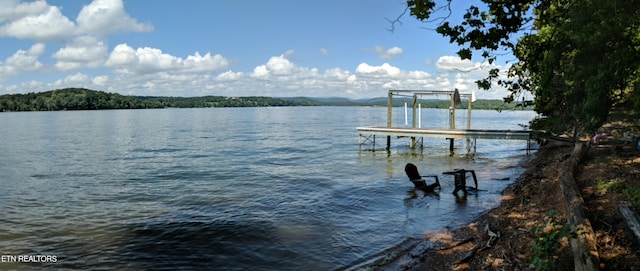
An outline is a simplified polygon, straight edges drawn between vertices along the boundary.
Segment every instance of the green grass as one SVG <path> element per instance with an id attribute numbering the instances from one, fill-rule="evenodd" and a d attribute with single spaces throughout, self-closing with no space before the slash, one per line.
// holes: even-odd
<path id="1" fill-rule="evenodd" d="M 623 195 L 624 200 L 630 203 L 636 210 L 640 210 L 640 187 L 636 187 L 628 184 L 628 183 L 620 181 L 614 181 L 606 185 L 607 191 L 614 193 L 619 193 Z"/>

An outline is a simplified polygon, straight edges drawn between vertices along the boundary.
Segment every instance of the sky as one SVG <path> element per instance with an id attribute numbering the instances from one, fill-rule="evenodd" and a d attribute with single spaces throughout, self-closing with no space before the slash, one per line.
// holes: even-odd
<path id="1" fill-rule="evenodd" d="M 127 95 L 187 97 L 213 95 L 219 96 L 320 97 L 366 98 L 385 97 L 389 89 L 433 90 L 459 90 L 464 93 L 475 91 L 478 99 L 500 99 L 508 93 L 497 86 L 488 91 L 478 90 L 475 81 L 486 76 L 491 68 L 507 68 L 508 63 L 499 61 L 491 65 L 481 59 L 461 60 L 455 53 L 460 49 L 428 27 L 433 27 L 405 14 L 394 26 L 390 21 L 402 14 L 406 6 L 406 0 L 198 0 L 176 1 L 108 0 L 45 0 L 36 1 L 0 0 L 0 95 L 46 91 L 71 87 L 84 88 Z M 453 1 L 455 10 L 463 11 L 469 1 Z"/>

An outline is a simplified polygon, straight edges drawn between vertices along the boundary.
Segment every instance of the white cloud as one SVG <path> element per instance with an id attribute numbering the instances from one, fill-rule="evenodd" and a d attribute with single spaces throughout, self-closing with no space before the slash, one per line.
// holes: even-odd
<path id="1" fill-rule="evenodd" d="M 30 71 L 34 71 L 39 69 L 43 67 L 43 65 L 38 59 L 45 49 L 45 45 L 41 43 L 33 45 L 30 49 L 26 50 L 19 50 L 12 55 L 3 62 L 5 63 L 0 62 L 0 80 L 25 72 Z"/>
<path id="2" fill-rule="evenodd" d="M 24 16 L 16 19 L 0 26 L 0 36 L 9 37 L 14 37 L 20 39 L 31 39 L 39 41 L 44 41 L 60 39 L 75 34 L 75 24 L 62 14 L 58 8 L 54 6 L 49 6 L 44 12 L 35 14 L 27 12 L 23 12 Z M 16 15 L 17 11 L 12 14 Z"/>
<path id="3" fill-rule="evenodd" d="M 159 49 L 146 47 L 134 49 L 126 44 L 119 44 L 113 49 L 106 62 L 107 66 L 115 68 L 117 73 L 126 74 L 149 74 L 160 71 L 187 72 L 213 72 L 229 66 L 229 61 L 220 55 L 212 55 L 208 53 L 203 56 L 197 52 L 193 55 L 191 55 L 184 59 L 164 53 Z"/>
<path id="4" fill-rule="evenodd" d="M 90 80 L 89 76 L 85 75 L 87 74 L 78 73 L 77 74 L 71 75 L 64 78 L 65 83 L 69 84 L 84 83 L 89 82 Z"/>
<path id="5" fill-rule="evenodd" d="M 319 51 L 319 53 L 325 56 L 329 55 L 330 54 L 328 50 L 329 49 L 324 48 L 320 48 Z"/>
<path id="6" fill-rule="evenodd" d="M 295 66 L 294 64 L 283 56 L 279 56 L 281 57 L 271 57 L 267 63 L 266 62 L 266 66 L 268 70 L 271 75 L 279 76 L 286 75 L 291 75 Z"/>
<path id="7" fill-rule="evenodd" d="M 184 62 L 184 67 L 187 71 L 192 72 L 208 71 L 217 70 L 221 68 L 228 67 L 230 63 L 224 57 L 218 54 L 212 56 L 209 52 L 202 56 L 198 53 L 200 52 L 196 52 L 195 55 L 191 55 L 186 58 Z"/>
<path id="8" fill-rule="evenodd" d="M 51 89 L 46 87 L 46 85 L 42 82 L 34 80 L 30 80 L 28 81 L 22 82 L 19 84 L 10 85 L 5 87 L 5 86 L 0 85 L 0 90 L 1 88 L 2 92 L 9 93 L 24 93 L 29 92 L 40 91 L 51 90 Z"/>
<path id="9" fill-rule="evenodd" d="M 251 76 L 252 77 L 265 80 L 269 78 L 269 72 L 266 65 L 262 65 L 255 67 Z"/>
<path id="10" fill-rule="evenodd" d="M 96 67 L 103 64 L 108 49 L 105 42 L 94 37 L 88 36 L 83 36 L 75 39 L 66 47 L 60 49 L 51 56 L 58 61 L 55 65 L 56 68 L 63 71 L 77 69 L 84 67 Z"/>
<path id="11" fill-rule="evenodd" d="M 288 53 L 278 56 L 271 57 L 266 64 L 256 67 L 253 72 L 251 76 L 257 78 L 262 79 L 266 79 L 272 76 L 285 76 L 294 74 L 295 65 L 285 57 L 292 54 L 290 50 Z"/>
<path id="12" fill-rule="evenodd" d="M 149 73 L 164 70 L 170 70 L 177 67 L 178 63 L 180 63 L 181 59 L 177 57 L 164 53 L 163 53 L 161 49 L 145 47 L 136 49 L 135 57 L 136 55 L 135 61 L 132 66 L 133 70 L 137 73 Z"/>
<path id="13" fill-rule="evenodd" d="M 347 82 L 350 83 L 354 83 L 357 79 L 358 78 L 354 75 L 349 75 L 351 76 L 347 77 Z"/>
<path id="14" fill-rule="evenodd" d="M 118 44 L 112 51 L 106 63 L 107 66 L 122 67 L 135 64 L 137 59 L 136 55 L 136 51 L 131 47 L 126 44 Z"/>
<path id="15" fill-rule="evenodd" d="M 97 86 L 102 86 L 106 85 L 109 80 L 109 77 L 105 75 L 99 75 L 101 76 L 97 76 L 92 79 L 92 83 Z"/>
<path id="16" fill-rule="evenodd" d="M 59 88 L 74 87 L 90 87 L 91 85 L 92 80 L 88 75 L 81 73 L 77 73 L 75 74 L 69 75 L 63 78 L 64 79 L 59 79 L 48 85 L 49 88 L 53 88 L 57 89 Z"/>
<path id="17" fill-rule="evenodd" d="M 243 75 L 243 73 L 241 72 L 226 71 L 218 75 L 216 78 L 217 81 L 234 81 L 240 79 Z"/>
<path id="18" fill-rule="evenodd" d="M 16 0 L 3 0 L 2 9 L 0 9 L 0 37 L 12 37 L 20 39 L 29 39 L 40 41 L 62 40 L 79 35 L 96 35 L 100 36 L 120 31 L 132 32 L 153 31 L 153 25 L 138 22 L 124 11 L 124 5 L 122 0 L 95 0 L 81 9 L 76 18 L 77 24 L 61 13 L 60 7 L 50 5 L 45 1 L 22 3 Z"/>
<path id="19" fill-rule="evenodd" d="M 438 59 L 436 64 L 437 68 L 441 70 L 452 71 L 470 71 L 479 68 L 481 64 L 475 63 L 468 59 L 464 59 L 464 60 L 457 56 L 443 56 Z"/>
<path id="20" fill-rule="evenodd" d="M 403 49 L 398 47 L 393 47 L 385 50 L 382 46 L 376 46 L 375 48 L 374 46 L 374 51 L 379 54 L 380 59 L 393 59 L 397 56 L 403 53 Z"/>
<path id="21" fill-rule="evenodd" d="M 32 2 L 22 3 L 18 0 L 2 0 L 2 9 L 0 9 L 0 23 L 4 21 L 8 21 L 24 17 L 30 16 L 34 16 L 43 13 L 47 11 L 49 7 L 45 0 L 40 0 Z"/>
<path id="22" fill-rule="evenodd" d="M 411 71 L 407 72 L 407 78 L 411 79 L 420 80 L 428 79 L 432 78 L 431 74 L 428 73 L 423 71 Z"/>
<path id="23" fill-rule="evenodd" d="M 334 78 L 340 80 L 346 80 L 353 75 L 348 71 L 345 71 L 339 68 L 334 68 L 326 71 L 325 72 L 325 77 L 328 78 Z"/>
<path id="24" fill-rule="evenodd" d="M 136 19 L 130 17 L 124 10 L 124 5 L 122 0 L 95 0 L 83 7 L 79 13 L 76 20 L 78 24 L 79 31 L 83 33 L 103 35 L 119 31 L 131 31 L 135 32 L 152 31 L 154 27 L 149 24 L 138 23 Z"/>
<path id="25" fill-rule="evenodd" d="M 400 75 L 400 69 L 392 66 L 386 63 L 380 66 L 371 66 L 366 63 L 360 63 L 356 69 L 356 73 L 364 76 L 373 77 L 394 77 Z"/>
<path id="26" fill-rule="evenodd" d="M 485 77 L 487 69 L 493 66 L 476 63 L 458 63 L 451 57 L 440 58 L 436 76 L 422 70 L 404 70 L 386 63 L 379 65 L 374 65 L 364 62 L 353 69 L 331 68 L 320 72 L 316 68 L 299 66 L 291 59 L 292 51 L 268 58 L 264 64 L 256 65 L 251 72 L 233 71 L 227 68 L 228 64 L 223 56 L 196 53 L 185 58 L 173 56 L 154 48 L 141 48 L 135 49 L 125 44 L 120 44 L 113 49 L 106 63 L 116 71 L 116 76 L 112 76 L 108 73 L 90 76 L 83 73 L 65 75 L 64 79 L 50 83 L 32 82 L 29 91 L 69 87 L 83 87 L 105 91 L 118 92 L 125 95 L 190 96 L 219 95 L 226 96 L 338 96 L 354 98 L 375 97 L 384 96 L 389 89 L 416 89 L 449 90 L 457 88 L 465 92 L 477 90 L 475 80 Z M 37 68 L 37 56 L 44 50 L 42 46 L 34 46 L 31 50 L 15 52 L 11 62 L 15 66 Z M 505 92 L 499 88 L 488 92 L 478 91 L 478 97 L 482 99 L 503 97 Z M 22 91 L 22 85 L 0 86 L 0 93 L 12 90 Z M 458 67 L 482 67 L 471 72 L 457 72 Z M 17 65 L 17 59 L 22 59 L 23 65 Z"/>

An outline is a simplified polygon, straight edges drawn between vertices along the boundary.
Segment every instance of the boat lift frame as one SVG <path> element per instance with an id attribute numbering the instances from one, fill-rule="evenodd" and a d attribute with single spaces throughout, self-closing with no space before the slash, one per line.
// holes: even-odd
<path id="1" fill-rule="evenodd" d="M 530 152 L 532 131 L 528 130 L 486 130 L 471 129 L 471 121 L 472 103 L 476 100 L 475 93 L 459 93 L 456 88 L 454 91 L 428 90 L 389 90 L 388 93 L 387 123 L 386 127 L 379 126 L 361 127 L 357 128 L 360 135 L 360 145 L 369 142 L 373 143 L 375 150 L 376 135 L 383 135 L 387 137 L 386 149 L 390 150 L 392 136 L 403 137 L 408 137 L 411 139 L 410 144 L 410 148 L 414 148 L 419 145 L 423 148 L 424 146 L 423 137 L 439 137 L 449 140 L 449 149 L 452 154 L 454 150 L 454 140 L 465 138 L 467 141 L 467 154 L 471 153 L 472 146 L 474 154 L 476 152 L 477 138 L 498 139 L 506 139 L 527 140 L 527 154 Z M 417 98 L 424 96 L 441 96 L 443 95 L 449 96 L 450 103 L 449 112 L 449 129 L 444 129 L 422 128 L 420 112 L 421 108 Z M 411 97 L 412 117 L 411 127 L 393 127 L 393 104 L 394 96 L 398 96 Z M 468 103 L 466 129 L 456 129 L 455 116 L 456 118 L 456 102 L 461 102 L 461 98 L 466 98 Z M 408 126 L 408 110 L 405 102 L 405 125 Z"/>

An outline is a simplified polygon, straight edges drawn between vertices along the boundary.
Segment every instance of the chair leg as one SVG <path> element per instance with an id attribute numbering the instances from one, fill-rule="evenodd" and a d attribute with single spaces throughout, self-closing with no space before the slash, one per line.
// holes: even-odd
<path id="1" fill-rule="evenodd" d="M 453 192 L 455 194 L 459 191 L 461 190 L 465 193 L 467 193 L 466 186 L 466 177 L 464 172 L 458 172 L 454 175 L 454 179 L 455 189 Z"/>

